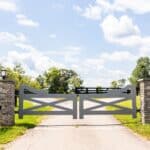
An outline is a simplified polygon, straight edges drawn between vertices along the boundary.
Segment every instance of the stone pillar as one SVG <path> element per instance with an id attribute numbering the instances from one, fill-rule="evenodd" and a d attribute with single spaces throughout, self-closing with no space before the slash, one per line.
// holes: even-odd
<path id="1" fill-rule="evenodd" d="M 143 79 L 139 80 L 140 86 L 140 93 L 141 107 L 141 111 L 142 123 L 145 124 L 150 123 L 150 78 L 148 79 Z"/>
<path id="2" fill-rule="evenodd" d="M 14 125 L 15 121 L 15 110 L 14 112 L 15 106 L 14 107 L 15 101 L 15 85 L 13 81 L 1 80 L 0 83 L 0 126 L 9 126 Z"/>

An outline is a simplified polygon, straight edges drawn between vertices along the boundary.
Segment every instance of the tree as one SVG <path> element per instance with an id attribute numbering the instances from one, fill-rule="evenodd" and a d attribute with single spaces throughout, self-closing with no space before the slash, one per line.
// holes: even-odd
<path id="1" fill-rule="evenodd" d="M 126 79 L 121 79 L 117 81 L 118 83 L 118 85 L 120 88 L 125 86 L 126 83 Z"/>
<path id="2" fill-rule="evenodd" d="M 72 70 L 65 69 L 51 68 L 47 71 L 46 71 L 44 75 L 47 86 L 49 86 L 49 92 L 52 93 L 68 93 L 71 89 L 77 87 L 75 86 L 80 86 L 82 84 L 82 80 L 79 77 L 77 73 Z"/>
<path id="3" fill-rule="evenodd" d="M 115 80 L 111 82 L 111 87 L 114 88 L 118 88 L 119 87 L 117 81 L 116 82 Z"/>
<path id="4" fill-rule="evenodd" d="M 41 89 L 45 88 L 46 87 L 45 82 L 45 78 L 41 75 L 39 75 L 36 79 L 36 80 L 39 84 Z"/>
<path id="5" fill-rule="evenodd" d="M 114 88 L 122 88 L 124 85 L 125 87 L 126 79 L 121 79 L 119 80 L 115 80 L 111 82 L 111 87 Z"/>
<path id="6" fill-rule="evenodd" d="M 13 69 L 14 71 L 19 73 L 20 75 L 24 75 L 25 73 L 25 71 L 21 65 L 22 64 L 17 63 L 14 67 Z"/>
<path id="7" fill-rule="evenodd" d="M 69 82 L 68 81 L 69 85 L 69 90 L 71 91 L 77 87 L 80 87 L 81 86 L 83 82 L 80 78 L 76 76 L 73 76 L 68 80 Z"/>
<path id="8" fill-rule="evenodd" d="M 20 64 L 16 64 L 13 69 L 9 68 L 10 67 L 5 68 L 7 71 L 7 77 L 9 80 L 13 80 L 15 83 L 15 88 L 18 90 L 22 84 L 25 84 L 34 88 L 38 88 L 38 89 L 40 88 L 40 84 L 34 79 L 31 77 L 27 75 L 25 75 L 25 71 L 24 70 Z"/>
<path id="9" fill-rule="evenodd" d="M 139 79 L 145 78 L 149 78 L 150 76 L 150 58 L 148 57 L 142 57 L 138 59 L 137 62 L 136 66 L 132 72 L 131 77 L 130 76 L 129 80 L 132 84 L 137 85 Z"/>

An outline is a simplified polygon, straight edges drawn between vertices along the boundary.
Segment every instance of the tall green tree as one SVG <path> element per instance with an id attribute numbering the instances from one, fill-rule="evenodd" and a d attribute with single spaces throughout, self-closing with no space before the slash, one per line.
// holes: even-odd
<path id="1" fill-rule="evenodd" d="M 69 90 L 71 90 L 77 86 L 81 86 L 82 82 L 83 82 L 75 71 L 66 69 L 50 68 L 49 70 L 45 72 L 44 77 L 45 75 L 45 80 L 47 84 L 47 85 L 49 88 L 49 92 L 52 93 L 67 93 L 71 91 Z"/>
<path id="2" fill-rule="evenodd" d="M 126 83 L 126 79 L 121 79 L 117 81 L 118 83 L 118 85 L 120 88 L 125 86 Z"/>
<path id="3" fill-rule="evenodd" d="M 126 79 L 121 79 L 119 80 L 115 80 L 111 82 L 111 87 L 114 88 L 120 88 L 124 87 L 126 83 Z"/>
<path id="4" fill-rule="evenodd" d="M 117 81 L 116 82 L 115 80 L 111 82 L 111 87 L 114 88 L 118 88 L 119 87 Z"/>
<path id="5" fill-rule="evenodd" d="M 136 66 L 132 72 L 131 77 L 130 76 L 129 80 L 132 84 L 137 85 L 139 79 L 145 78 L 149 78 L 150 76 L 150 57 L 142 57 L 138 59 L 137 62 Z"/>
<path id="6" fill-rule="evenodd" d="M 46 85 L 44 76 L 40 75 L 36 78 L 36 80 L 39 84 L 41 89 L 46 88 Z"/>
<path id="7" fill-rule="evenodd" d="M 13 80 L 15 83 L 15 88 L 18 89 L 19 89 L 22 84 L 25 84 L 34 88 L 38 88 L 38 89 L 40 88 L 40 84 L 34 79 L 28 75 L 25 74 L 25 70 L 24 69 L 20 64 L 16 64 L 13 69 L 12 69 L 8 67 L 6 68 L 7 72 L 7 77 L 9 80 Z"/>

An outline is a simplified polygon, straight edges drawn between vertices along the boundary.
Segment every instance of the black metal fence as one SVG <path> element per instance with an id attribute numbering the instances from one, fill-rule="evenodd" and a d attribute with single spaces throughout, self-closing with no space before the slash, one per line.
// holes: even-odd
<path id="1" fill-rule="evenodd" d="M 99 88 L 91 87 L 78 87 L 76 88 L 75 89 L 75 93 L 78 94 L 94 94 L 107 93 L 112 90 L 117 89 L 117 90 L 122 88 L 108 88 L 102 87 L 104 88 L 98 87 Z"/>

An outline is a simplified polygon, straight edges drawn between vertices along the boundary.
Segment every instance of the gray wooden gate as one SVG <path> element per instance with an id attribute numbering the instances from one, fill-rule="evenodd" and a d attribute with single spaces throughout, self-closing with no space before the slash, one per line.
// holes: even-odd
<path id="1" fill-rule="evenodd" d="M 23 118 L 23 115 L 72 115 L 74 120 L 75 119 L 77 118 L 77 98 L 76 94 L 47 94 L 49 93 L 43 90 L 36 90 L 25 85 L 22 85 L 19 91 L 19 118 Z M 60 109 L 59 110 L 45 111 L 41 111 L 37 109 L 41 108 L 46 106 L 49 106 Z M 24 103 L 25 101 L 29 101 L 35 103 L 33 104 L 36 104 L 29 108 L 24 108 Z M 66 106 L 62 106 L 62 103 L 66 103 L 67 102 L 71 102 L 72 108 Z"/>
<path id="2" fill-rule="evenodd" d="M 101 115 L 106 114 L 104 115 L 119 114 L 132 114 L 132 118 L 136 118 L 136 90 L 134 86 L 130 86 L 130 85 L 123 88 L 119 89 L 109 89 L 101 90 L 96 94 L 87 94 L 87 92 L 86 92 L 83 94 L 78 94 L 80 95 L 79 108 L 79 115 L 80 119 L 84 118 L 85 115 Z M 129 100 L 130 100 L 132 105 L 132 108 L 129 108 L 117 105 L 117 103 L 118 103 Z M 90 106 L 85 104 L 87 101 L 98 104 L 99 105 L 94 106 Z M 115 110 L 109 110 L 103 108 L 108 106 L 112 106 L 116 108 Z M 92 92 L 90 93 L 93 93 L 93 89 L 91 90 Z M 88 91 L 87 88 L 86 91 Z M 100 109 L 100 110 L 97 109 L 101 108 Z M 113 97 L 113 101 L 112 99 Z"/>
<path id="3" fill-rule="evenodd" d="M 80 119 L 84 118 L 85 115 L 99 115 L 106 114 L 104 115 L 121 114 L 131 114 L 134 119 L 136 116 L 136 92 L 135 87 L 129 85 L 124 88 L 119 89 L 108 89 L 110 88 L 102 89 L 96 89 L 96 94 L 92 88 L 91 93 L 90 93 L 86 87 L 85 93 L 81 89 L 81 93 L 80 92 L 75 94 L 50 94 L 47 92 L 43 90 L 36 90 L 27 86 L 24 85 L 20 87 L 19 94 L 19 118 L 23 118 L 24 115 L 72 115 L 74 119 L 77 119 L 77 114 L 78 98 L 79 96 L 79 117 Z M 121 102 L 129 100 L 130 100 L 133 108 L 129 108 L 118 105 Z M 41 111 L 38 109 L 46 106 L 50 106 L 56 108 L 60 109 L 58 110 L 46 111 Z M 25 101 L 29 101 L 35 103 L 33 104 L 36 104 L 29 108 L 24 108 L 24 103 Z M 114 110 L 110 110 L 104 109 L 103 108 L 108 106 L 112 106 L 116 108 L 118 108 Z M 96 102 L 97 106 L 86 105 L 86 102 L 91 102 L 95 104 Z M 68 105 L 68 108 L 66 102 L 71 102 L 71 106 L 72 108 L 71 109 Z M 47 99 L 46 101 L 44 100 Z"/>

